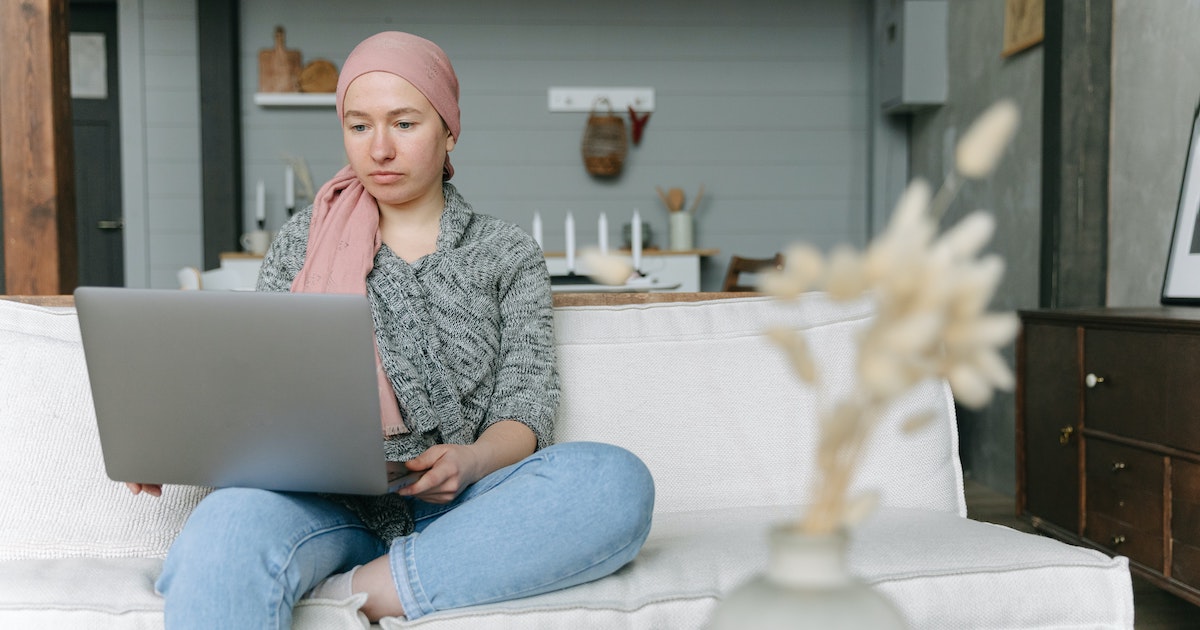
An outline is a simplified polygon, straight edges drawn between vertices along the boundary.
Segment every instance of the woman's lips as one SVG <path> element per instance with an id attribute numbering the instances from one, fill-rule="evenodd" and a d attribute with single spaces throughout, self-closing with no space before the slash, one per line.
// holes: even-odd
<path id="1" fill-rule="evenodd" d="M 401 173 L 388 171 L 377 171 L 369 174 L 370 179 L 377 184 L 387 184 L 394 183 L 401 179 L 402 175 Z"/>

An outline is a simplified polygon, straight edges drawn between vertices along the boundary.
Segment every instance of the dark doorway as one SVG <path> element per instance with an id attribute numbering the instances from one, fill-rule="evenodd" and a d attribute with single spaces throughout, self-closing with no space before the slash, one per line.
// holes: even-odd
<path id="1" fill-rule="evenodd" d="M 124 286 L 123 234 L 124 228 L 121 181 L 120 116 L 117 47 L 117 6 L 115 1 L 71 0 L 69 7 L 71 41 L 72 105 L 75 158 L 76 222 L 78 239 L 79 285 Z"/>

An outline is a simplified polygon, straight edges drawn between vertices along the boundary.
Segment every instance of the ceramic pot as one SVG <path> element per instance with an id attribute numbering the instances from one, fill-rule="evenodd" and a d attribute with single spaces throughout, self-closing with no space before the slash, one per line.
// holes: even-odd
<path id="1" fill-rule="evenodd" d="M 684 251 L 693 249 L 693 237 L 694 231 L 692 214 L 682 211 L 670 212 L 669 219 L 669 248 L 674 251 Z"/>
<path id="2" fill-rule="evenodd" d="M 769 563 L 766 573 L 756 577 L 736 589 L 717 606 L 708 626 L 708 630 L 740 630 L 750 628 L 761 630 L 808 628 L 837 629 L 901 629 L 906 627 L 902 617 L 889 600 L 849 573 L 846 564 L 847 535 L 844 531 L 823 535 L 808 535 L 789 528 L 780 527 L 771 531 L 769 541 Z"/>

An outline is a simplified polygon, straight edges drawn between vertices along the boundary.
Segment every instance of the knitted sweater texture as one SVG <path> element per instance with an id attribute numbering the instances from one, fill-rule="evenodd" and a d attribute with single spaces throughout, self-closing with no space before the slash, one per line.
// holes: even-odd
<path id="1" fill-rule="evenodd" d="M 445 207 L 441 216 L 436 251 L 410 264 L 382 245 L 366 282 L 382 364 L 395 391 L 408 432 L 382 441 L 388 461 L 409 461 L 434 444 L 470 444 L 491 425 L 502 420 L 520 421 L 534 431 L 539 449 L 551 444 L 559 385 L 555 364 L 550 283 L 543 256 L 534 239 L 516 226 L 487 215 L 475 213 L 452 184 L 444 183 Z M 311 212 L 311 207 L 298 213 L 283 226 L 263 260 L 257 284 L 258 291 L 288 291 L 305 258 Z M 378 497 L 333 497 L 356 513 L 385 541 L 410 532 L 413 524 L 406 502 L 395 494 Z"/>

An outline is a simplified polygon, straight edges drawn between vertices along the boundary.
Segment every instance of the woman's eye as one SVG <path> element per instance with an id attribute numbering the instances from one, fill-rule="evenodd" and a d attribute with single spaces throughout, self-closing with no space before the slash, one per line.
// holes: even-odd
<path id="1" fill-rule="evenodd" d="M 404 130 L 411 129 L 413 125 L 413 123 L 405 121 L 397 122 L 397 127 Z"/>
<path id="2" fill-rule="evenodd" d="M 367 125 L 361 124 L 350 125 L 350 130 L 356 132 L 360 132 L 365 131 Z"/>

